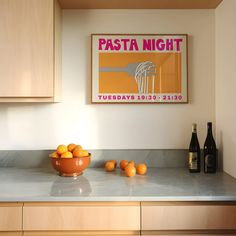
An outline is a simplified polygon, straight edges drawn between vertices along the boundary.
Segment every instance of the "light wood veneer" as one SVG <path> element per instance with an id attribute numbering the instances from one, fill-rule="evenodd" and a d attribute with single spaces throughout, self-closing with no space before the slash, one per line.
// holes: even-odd
<path id="1" fill-rule="evenodd" d="M 40 204 L 35 205 L 31 204 L 25 204 L 23 211 L 23 231 L 44 230 L 112 230 L 140 230 L 140 204 L 133 205 L 121 204 L 103 203 L 103 206 L 100 202 L 99 204 L 93 203 L 92 204 L 86 203 L 87 204 L 62 205 L 60 206 L 51 204 L 51 206 Z"/>
<path id="2" fill-rule="evenodd" d="M 0 0 L 0 64 L 0 102 L 53 102 L 59 100 L 60 92 L 61 56 L 60 58 L 61 45 L 60 32 L 61 22 L 60 8 L 56 0 Z"/>
<path id="3" fill-rule="evenodd" d="M 217 231 L 211 230 L 205 231 L 197 230 L 187 230 L 189 231 L 183 230 L 185 231 L 142 231 L 142 235 L 145 236 L 222 236 L 226 235 L 231 236 L 236 236 L 236 232 L 233 233 L 233 231 Z"/>
<path id="4" fill-rule="evenodd" d="M 67 9 L 213 9 L 217 7 L 222 1 L 223 0 L 111 0 L 74 0 L 59 0 L 62 7 L 62 8 Z"/>
<path id="5" fill-rule="evenodd" d="M 236 230 L 236 206 L 231 204 L 215 205 L 211 204 L 207 205 L 206 203 L 202 204 L 195 203 L 191 204 L 181 205 L 183 204 L 178 205 L 178 203 L 168 205 L 147 203 L 143 203 L 141 208 L 142 216 L 142 230 Z"/>
<path id="6" fill-rule="evenodd" d="M 0 203 L 0 231 L 20 231 L 22 230 L 22 205 L 24 204 L 10 203 Z M 9 233 L 11 236 L 11 234 L 15 235 L 13 234 L 19 235 L 16 233 Z M 1 234 L 5 234 L 5 232 L 4 233 Z"/>
<path id="7" fill-rule="evenodd" d="M 0 236 L 23 236 L 23 232 L 0 232 Z"/>
<path id="8" fill-rule="evenodd" d="M 0 74 L 1 78 L 0 95 L 2 97 L 53 97 L 53 82 L 52 84 L 53 75 L 53 1 L 37 0 L 1 0 L 0 5 L 0 14 L 1 18 L 0 29 L 0 35 L 4 36 L 0 38 L 0 45 L 2 45 L 0 59 Z"/>
<path id="9" fill-rule="evenodd" d="M 94 231 L 82 231 L 84 232 L 78 231 L 57 231 L 52 232 L 50 231 L 41 231 L 39 232 L 26 232 L 25 231 L 24 236 L 90 236 L 88 235 L 95 236 L 104 236 L 102 235 L 116 236 L 135 235 L 137 236 L 140 235 L 140 231 Z"/>

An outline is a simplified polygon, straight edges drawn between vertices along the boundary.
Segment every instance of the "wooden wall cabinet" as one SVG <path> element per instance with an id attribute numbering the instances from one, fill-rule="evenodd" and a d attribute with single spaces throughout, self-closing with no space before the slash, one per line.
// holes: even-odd
<path id="1" fill-rule="evenodd" d="M 61 10 L 57 0 L 0 0 L 0 65 L 0 102 L 55 102 L 60 100 L 61 66 Z"/>

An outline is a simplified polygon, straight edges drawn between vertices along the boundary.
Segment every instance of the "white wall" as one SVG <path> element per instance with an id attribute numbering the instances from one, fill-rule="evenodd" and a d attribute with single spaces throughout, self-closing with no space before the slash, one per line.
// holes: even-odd
<path id="1" fill-rule="evenodd" d="M 215 52 L 214 43 L 215 37 L 214 10 L 65 10 L 64 14 L 63 27 L 63 102 L 59 104 L 42 104 L 0 105 L 0 129 L 2 134 L 0 138 L 0 149 L 35 149 L 54 148 L 60 143 L 78 142 L 88 148 L 103 148 L 110 149 L 135 148 L 139 149 L 150 148 L 188 148 L 190 140 L 192 122 L 197 122 L 199 126 L 199 138 L 202 146 L 206 133 L 206 121 L 215 121 L 215 89 L 214 69 Z M 190 104 L 158 105 L 90 105 L 89 101 L 91 80 L 90 33 L 186 33 L 190 35 L 189 40 L 189 90 Z"/>
<path id="2" fill-rule="evenodd" d="M 236 130 L 236 67 L 236 29 L 235 25 L 236 19 L 236 0 L 224 0 L 216 10 L 216 112 L 217 134 L 217 142 L 220 149 L 220 153 L 223 158 L 223 162 L 224 170 L 236 178 L 236 140 L 235 136 Z"/>

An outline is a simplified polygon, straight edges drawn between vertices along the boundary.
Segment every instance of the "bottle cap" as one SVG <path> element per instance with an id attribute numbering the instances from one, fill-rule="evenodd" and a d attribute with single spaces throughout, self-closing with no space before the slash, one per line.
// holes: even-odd
<path id="1" fill-rule="evenodd" d="M 212 122 L 207 122 L 207 125 L 210 129 L 212 126 Z"/>
<path id="2" fill-rule="evenodd" d="M 192 125 L 192 132 L 196 133 L 197 129 L 197 125 L 198 124 L 194 123 Z"/>

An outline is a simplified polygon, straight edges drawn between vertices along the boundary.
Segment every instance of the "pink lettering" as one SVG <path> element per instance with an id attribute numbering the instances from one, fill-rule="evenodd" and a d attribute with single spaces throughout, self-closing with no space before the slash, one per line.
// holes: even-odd
<path id="1" fill-rule="evenodd" d="M 110 40 L 109 38 L 106 43 L 106 45 L 105 50 L 109 50 L 109 49 L 113 51 L 114 49 L 112 42 L 111 38 Z"/>
<path id="2" fill-rule="evenodd" d="M 150 50 L 148 51 L 152 50 L 151 44 L 151 40 L 149 38 L 148 40 L 144 39 L 143 42 L 143 50 Z"/>
<path id="3" fill-rule="evenodd" d="M 159 51 L 163 51 L 165 48 L 165 43 L 163 39 L 160 39 L 156 40 L 156 47 Z"/>
<path id="4" fill-rule="evenodd" d="M 127 50 L 127 44 L 129 41 L 129 39 L 121 39 L 121 42 L 123 42 L 123 46 L 125 51 Z"/>
<path id="5" fill-rule="evenodd" d="M 180 43 L 184 40 L 180 38 L 178 39 L 174 39 L 174 40 L 176 43 L 176 50 L 179 51 L 180 51 Z"/>
<path id="6" fill-rule="evenodd" d="M 166 50 L 171 51 L 173 51 L 173 39 L 167 39 L 166 42 Z"/>
<path id="7" fill-rule="evenodd" d="M 121 47 L 119 39 L 115 39 L 114 42 L 115 46 L 114 44 L 114 49 L 117 51 L 121 49 Z"/>
<path id="8" fill-rule="evenodd" d="M 99 50 L 102 50 L 102 46 L 106 43 L 106 40 L 104 38 L 100 38 L 102 39 L 99 39 Z"/>
<path id="9" fill-rule="evenodd" d="M 134 39 L 131 40 L 130 51 L 133 51 L 135 49 L 137 52 L 138 50 L 138 48 L 137 41 Z"/>
<path id="10" fill-rule="evenodd" d="M 165 51 L 163 50 L 170 51 L 175 51 L 173 50 L 180 51 L 181 49 L 181 42 L 184 40 L 181 38 L 174 38 L 176 39 L 170 38 L 162 39 L 143 39 L 143 50 L 146 51 Z"/>

